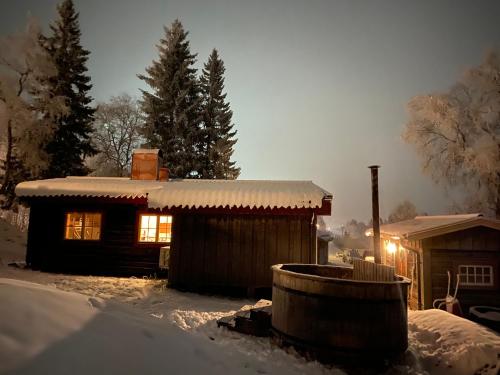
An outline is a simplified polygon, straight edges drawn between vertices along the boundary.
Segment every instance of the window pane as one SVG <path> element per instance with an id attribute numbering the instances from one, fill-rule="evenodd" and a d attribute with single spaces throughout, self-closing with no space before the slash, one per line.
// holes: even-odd
<path id="1" fill-rule="evenodd" d="M 148 219 L 149 217 L 148 227 L 151 228 L 156 229 L 157 225 L 157 217 L 155 216 L 149 216 Z"/>
<path id="2" fill-rule="evenodd" d="M 83 213 L 67 213 L 66 218 L 66 222 L 65 239 L 81 239 L 83 222 Z"/>
<path id="3" fill-rule="evenodd" d="M 141 215 L 140 217 L 139 242 L 156 242 L 157 224 L 157 215 Z"/>
<path id="4" fill-rule="evenodd" d="M 101 213 L 74 213 L 66 213 L 65 239 L 80 240 L 100 240 Z"/>
<path id="5" fill-rule="evenodd" d="M 145 241 L 150 242 L 155 242 L 156 240 L 156 228 L 151 228 L 153 229 L 147 229 L 145 235 Z"/>
<path id="6" fill-rule="evenodd" d="M 100 236 L 101 214 L 95 213 L 84 213 L 85 221 L 84 239 L 89 240 L 99 240 Z"/>
<path id="7" fill-rule="evenodd" d="M 460 282 L 464 285 L 475 286 L 473 285 L 482 286 L 494 285 L 493 280 L 493 266 L 475 265 L 459 265 L 460 274 Z"/>
<path id="8" fill-rule="evenodd" d="M 172 216 L 160 216 L 160 224 L 165 223 L 172 223 Z"/>
<path id="9" fill-rule="evenodd" d="M 146 241 L 147 233 L 147 229 L 141 229 L 140 232 L 139 240 L 142 241 Z"/>
<path id="10" fill-rule="evenodd" d="M 81 239 L 81 232 L 82 228 L 80 227 L 69 227 L 67 228 L 66 229 L 66 239 Z"/>
<path id="11" fill-rule="evenodd" d="M 172 241 L 171 240 L 172 220 L 172 216 L 166 215 L 140 215 L 139 242 L 161 242 L 163 243 Z"/>
<path id="12" fill-rule="evenodd" d="M 159 221 L 159 229 L 158 242 L 171 242 L 171 235 L 172 217 L 170 216 L 160 216 Z"/>
<path id="13" fill-rule="evenodd" d="M 141 215 L 141 222 L 140 226 L 141 230 L 143 228 L 147 228 L 148 226 L 149 220 L 149 216 L 143 215 Z"/>

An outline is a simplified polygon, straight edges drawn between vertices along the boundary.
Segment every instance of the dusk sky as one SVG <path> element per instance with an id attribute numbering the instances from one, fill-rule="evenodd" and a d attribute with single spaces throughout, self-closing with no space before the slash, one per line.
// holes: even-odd
<path id="1" fill-rule="evenodd" d="M 74 0 L 79 12 L 83 46 L 91 52 L 88 66 L 93 85 L 92 95 L 99 102 L 124 92 L 137 97 L 146 85 L 136 77 L 158 56 L 155 44 L 164 36 L 163 27 L 178 18 L 189 32 L 191 51 L 198 54 L 196 66 L 201 67 L 214 47 L 218 49 L 226 67 L 226 87 L 238 136 L 234 157 L 241 169 L 241 179 L 279 179 L 310 180 L 334 194 L 332 224 L 338 225 L 352 218 L 368 221 L 371 213 L 370 176 L 367 165 L 380 164 L 380 194 L 381 216 L 386 217 L 401 200 L 408 199 L 415 203 L 418 210 L 433 214 L 445 213 L 452 202 L 441 187 L 435 185 L 420 170 L 420 164 L 411 146 L 403 143 L 400 137 L 407 119 L 406 104 L 413 96 L 447 89 L 456 81 L 464 69 L 479 63 L 487 49 L 500 46 L 500 1 L 260 1 L 132 1 Z M 2 1 L 0 9 L 0 34 L 7 34 L 23 29 L 29 13 L 37 18 L 46 30 L 49 22 L 56 18 L 56 0 Z"/>

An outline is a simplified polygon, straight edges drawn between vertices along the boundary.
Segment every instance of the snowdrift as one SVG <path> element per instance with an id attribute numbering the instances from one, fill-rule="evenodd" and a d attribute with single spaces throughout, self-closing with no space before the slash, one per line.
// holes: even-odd
<path id="1" fill-rule="evenodd" d="M 153 317 L 129 305 L 59 290 L 53 287 L 9 279 L 0 279 L 0 373 L 19 374 L 85 374 L 94 373 L 117 374 L 200 374 L 254 374 L 263 371 L 252 357 L 237 352 L 224 350 L 208 338 L 191 334 L 181 329 L 168 321 Z M 300 373 L 301 368 L 294 371 L 289 367 L 279 367 L 266 362 L 264 372 L 277 374 Z"/>
<path id="2" fill-rule="evenodd" d="M 428 371 L 432 374 L 446 374 L 461 375 L 484 374 L 497 375 L 500 368 L 500 336 L 494 332 L 478 324 L 437 309 L 420 311 L 410 311 L 409 318 L 409 335 L 410 347 L 418 359 L 417 368 Z"/>

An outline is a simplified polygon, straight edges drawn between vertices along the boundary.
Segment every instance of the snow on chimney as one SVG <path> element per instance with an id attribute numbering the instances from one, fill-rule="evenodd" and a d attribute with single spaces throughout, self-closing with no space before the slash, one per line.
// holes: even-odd
<path id="1" fill-rule="evenodd" d="M 157 149 L 137 149 L 133 151 L 132 159 L 131 178 L 133 180 L 159 180 L 161 176 L 160 171 L 162 163 L 162 154 L 161 150 Z M 168 172 L 167 174 L 167 180 L 168 178 Z"/>

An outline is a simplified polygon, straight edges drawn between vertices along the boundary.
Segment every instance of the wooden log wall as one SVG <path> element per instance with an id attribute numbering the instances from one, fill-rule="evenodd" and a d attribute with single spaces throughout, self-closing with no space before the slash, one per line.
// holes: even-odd
<path id="1" fill-rule="evenodd" d="M 169 267 L 169 285 L 192 290 L 231 289 L 245 289 L 270 288 L 272 284 L 272 276 L 271 265 L 282 263 L 316 263 L 316 226 L 312 215 L 253 215 L 191 214 L 176 214 L 173 224 L 173 235 Z"/>
<path id="2" fill-rule="evenodd" d="M 34 268 L 50 271 L 90 274 L 119 275 L 153 275 L 159 273 L 159 244 L 138 244 L 137 212 L 141 207 L 130 203 L 116 204 L 86 199 L 72 200 L 53 199 L 38 199 L 31 202 L 30 221 L 28 233 L 27 256 L 27 263 Z M 74 211 L 87 212 L 98 212 L 102 213 L 101 238 L 97 241 L 73 240 L 64 240 L 65 222 L 65 213 Z"/>

